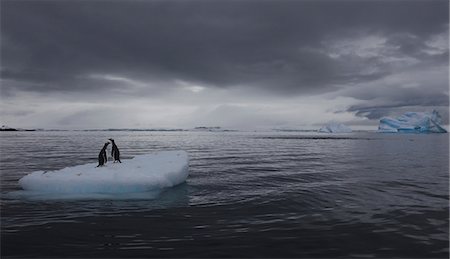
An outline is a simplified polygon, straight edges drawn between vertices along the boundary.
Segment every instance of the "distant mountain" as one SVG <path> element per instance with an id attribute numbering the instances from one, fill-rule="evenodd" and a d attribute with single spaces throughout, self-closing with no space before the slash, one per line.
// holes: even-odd
<path id="1" fill-rule="evenodd" d="M 33 129 L 20 129 L 19 127 L 19 129 L 8 127 L 10 126 L 2 125 L 2 128 L 1 126 L 0 131 L 36 131 Z"/>
<path id="2" fill-rule="evenodd" d="M 5 125 L 1 125 L 3 126 L 0 128 L 0 131 L 19 131 L 17 129 L 9 127 Z"/>

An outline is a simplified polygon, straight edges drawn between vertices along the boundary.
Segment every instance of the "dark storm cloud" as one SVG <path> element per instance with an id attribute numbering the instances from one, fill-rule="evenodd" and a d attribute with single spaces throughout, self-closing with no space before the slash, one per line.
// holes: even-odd
<path id="1" fill-rule="evenodd" d="M 424 42 L 434 35 L 448 30 L 448 1 L 431 1 L 5 1 L 1 1 L 2 58 L 1 75 L 5 82 L 1 87 L 5 89 L 43 92 L 66 91 L 100 91 L 104 89 L 119 89 L 124 87 L 124 83 L 99 80 L 88 75 L 115 75 L 144 82 L 148 81 L 167 82 L 163 87 L 168 87 L 175 79 L 211 87 L 250 87 L 280 94 L 321 93 L 345 84 L 367 82 L 379 79 L 396 72 L 381 56 L 359 56 L 352 53 L 343 54 L 338 57 L 330 56 L 329 51 L 334 40 L 351 39 L 356 36 L 380 35 L 387 38 L 386 46 L 396 46 L 388 55 L 413 57 L 430 62 L 444 62 L 449 53 L 430 55 L 423 51 L 427 47 Z M 139 94 L 142 89 L 126 83 L 131 95 L 134 87 Z"/>
<path id="2" fill-rule="evenodd" d="M 449 96 L 445 94 L 441 94 L 424 96 L 420 93 L 418 96 L 417 93 L 411 93 L 405 91 L 405 97 L 401 99 L 395 99 L 388 102 L 383 102 L 378 104 L 374 104 L 355 105 L 351 106 L 348 111 L 356 112 L 356 116 L 365 117 L 369 119 L 380 119 L 380 118 L 391 114 L 394 108 L 409 107 L 419 106 L 422 107 L 449 107 Z M 433 108 L 429 108 L 430 111 Z"/>

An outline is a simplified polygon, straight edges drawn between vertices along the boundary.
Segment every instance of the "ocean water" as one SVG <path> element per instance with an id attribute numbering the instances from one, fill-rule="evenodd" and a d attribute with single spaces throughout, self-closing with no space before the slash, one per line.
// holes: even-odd
<path id="1" fill-rule="evenodd" d="M 87 132 L 69 131 L 65 132 L 0 132 L 1 164 L 1 257 L 76 257 L 85 258 L 106 257 L 110 258 L 141 257 L 252 257 L 256 258 L 281 257 L 392 257 L 449 258 L 449 134 L 385 134 L 365 132 L 346 134 L 322 134 L 311 132 L 110 132 L 103 131 Z M 122 161 L 135 155 L 157 150 L 186 150 L 190 155 L 189 176 L 185 184 L 166 189 L 158 195 L 103 197 L 92 197 L 85 199 L 66 199 L 56 194 L 39 197 L 20 196 L 19 179 L 28 173 L 38 170 L 54 170 L 76 165 L 94 162 L 103 143 L 110 137 L 114 138 L 121 151 Z"/>

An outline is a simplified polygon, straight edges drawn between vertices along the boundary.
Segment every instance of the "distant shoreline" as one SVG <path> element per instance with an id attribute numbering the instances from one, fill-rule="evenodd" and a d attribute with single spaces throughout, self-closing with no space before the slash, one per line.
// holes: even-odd
<path id="1" fill-rule="evenodd" d="M 8 132 L 15 131 L 37 131 L 34 129 L 19 129 L 9 128 L 7 129 L 0 129 L 0 131 L 10 131 Z"/>

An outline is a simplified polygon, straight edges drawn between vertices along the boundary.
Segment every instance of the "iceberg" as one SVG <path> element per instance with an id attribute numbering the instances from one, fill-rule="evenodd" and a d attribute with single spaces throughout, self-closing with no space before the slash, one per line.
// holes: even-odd
<path id="1" fill-rule="evenodd" d="M 328 123 L 319 129 L 318 132 L 325 133 L 351 133 L 352 131 L 352 129 L 340 123 L 333 122 L 329 122 L 331 123 Z"/>
<path id="2" fill-rule="evenodd" d="M 379 132 L 383 132 L 400 133 L 404 132 L 407 133 L 446 133 L 447 131 L 440 124 L 441 122 L 441 118 L 439 114 L 435 109 L 431 113 L 423 112 L 408 112 L 396 118 L 385 117 L 381 119 L 378 128 Z"/>
<path id="3" fill-rule="evenodd" d="M 147 192 L 158 192 L 165 188 L 174 186 L 182 183 L 188 178 L 188 154 L 184 151 L 162 151 L 143 155 L 139 155 L 127 160 L 122 160 L 122 163 L 113 163 L 109 162 L 105 166 L 96 168 L 97 163 L 92 163 L 65 168 L 53 171 L 35 171 L 23 177 L 19 180 L 19 184 L 25 191 L 29 191 L 40 194 L 44 193 L 67 194 L 113 194 Z"/>

